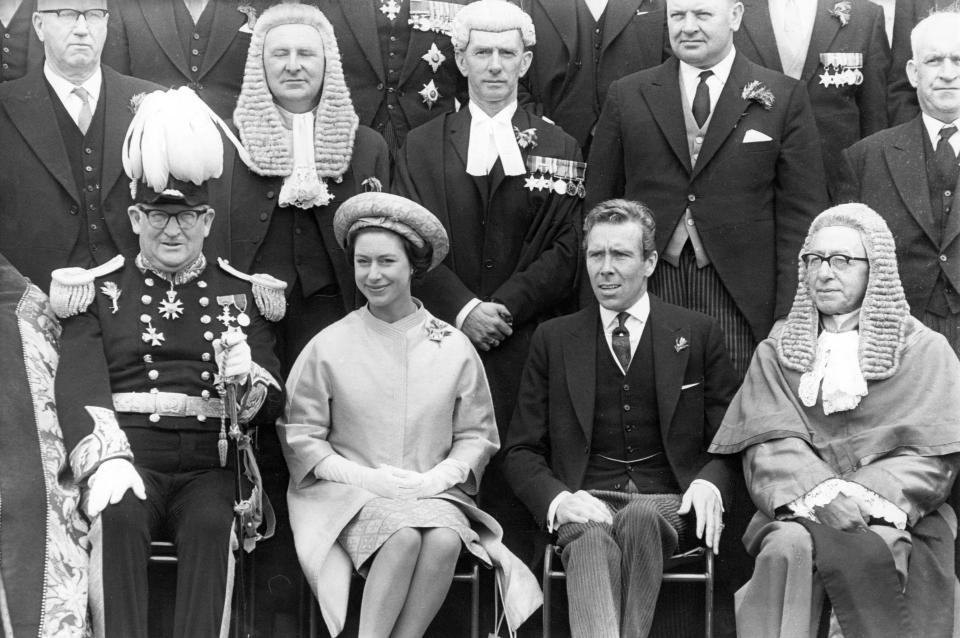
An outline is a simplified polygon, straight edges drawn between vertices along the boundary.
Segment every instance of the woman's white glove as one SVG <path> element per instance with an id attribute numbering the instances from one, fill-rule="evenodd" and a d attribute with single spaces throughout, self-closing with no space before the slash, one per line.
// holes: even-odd
<path id="1" fill-rule="evenodd" d="M 235 383 L 239 385 L 245 384 L 252 368 L 252 353 L 245 334 L 239 331 L 232 331 L 224 334 L 224 336 L 213 341 L 213 345 L 220 375 L 225 383 Z"/>
<path id="2" fill-rule="evenodd" d="M 421 474 L 386 465 L 375 469 L 363 466 L 337 454 L 331 454 L 322 460 L 314 470 L 315 476 L 319 479 L 343 483 L 360 487 L 380 496 L 397 499 L 407 499 L 414 498 L 422 483 Z"/>
<path id="3" fill-rule="evenodd" d="M 451 459 L 446 459 L 421 475 L 422 479 L 421 487 L 415 493 L 415 498 L 429 498 L 442 493 L 454 486 L 466 481 L 470 470 L 468 465 L 462 461 Z"/>
<path id="4" fill-rule="evenodd" d="M 135 496 L 142 500 L 146 498 L 145 487 L 142 479 L 131 462 L 122 458 L 114 458 L 103 462 L 91 476 L 88 481 L 89 492 L 86 507 L 87 516 L 92 519 L 101 513 L 108 503 L 113 504 L 120 502 L 127 490 L 132 490 Z"/>

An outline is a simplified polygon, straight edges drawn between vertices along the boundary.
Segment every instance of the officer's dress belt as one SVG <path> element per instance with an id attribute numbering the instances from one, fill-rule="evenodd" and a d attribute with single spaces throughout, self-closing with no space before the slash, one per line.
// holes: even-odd
<path id="1" fill-rule="evenodd" d="M 154 414 L 167 417 L 191 417 L 200 416 L 208 418 L 220 418 L 224 416 L 223 401 L 219 398 L 207 398 L 172 392 L 126 392 L 112 394 L 114 408 L 117 412 L 130 413 Z"/>

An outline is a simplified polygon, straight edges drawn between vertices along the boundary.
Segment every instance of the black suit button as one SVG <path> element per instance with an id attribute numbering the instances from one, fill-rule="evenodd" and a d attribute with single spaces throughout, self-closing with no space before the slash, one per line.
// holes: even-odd
<path id="1" fill-rule="evenodd" d="M 628 384 L 624 384 L 623 387 L 623 391 L 629 391 L 630 389 L 630 385 Z"/>
<path id="2" fill-rule="evenodd" d="M 483 267 L 488 270 L 489 270 L 493 269 L 495 264 L 493 260 L 489 259 L 488 259 L 483 262 Z"/>
<path id="3" fill-rule="evenodd" d="M 267 221 L 269 217 L 269 215 L 265 212 L 261 212 L 258 218 L 262 221 Z"/>
<path id="4" fill-rule="evenodd" d="M 631 410 L 631 406 L 628 404 L 627 404 L 623 406 L 624 411 L 630 412 L 629 411 Z"/>
<path id="5" fill-rule="evenodd" d="M 378 83 L 377 88 L 377 90 L 383 90 L 384 88 L 384 84 L 382 83 Z"/>
<path id="6" fill-rule="evenodd" d="M 275 195 L 275 193 L 273 190 L 269 190 L 268 192 L 267 190 L 266 197 L 268 199 L 273 199 Z"/>
<path id="7" fill-rule="evenodd" d="M 696 200 L 696 198 L 695 194 L 694 194 L 690 193 L 692 194 L 688 194 L 687 199 L 688 197 L 688 201 L 692 202 Z"/>
<path id="8" fill-rule="evenodd" d="M 74 205 L 70 207 L 69 212 L 72 215 L 77 215 L 79 211 L 78 206 Z"/>

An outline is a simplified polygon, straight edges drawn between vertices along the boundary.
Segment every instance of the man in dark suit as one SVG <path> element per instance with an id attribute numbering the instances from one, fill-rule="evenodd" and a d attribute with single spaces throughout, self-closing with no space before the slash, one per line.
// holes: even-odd
<path id="1" fill-rule="evenodd" d="M 118 253 L 135 254 L 138 246 L 126 213 L 131 201 L 128 179 L 123 179 L 120 152 L 124 135 L 133 115 L 129 104 L 133 95 L 160 88 L 151 83 L 123 76 L 99 63 L 107 28 L 106 0 L 84 0 L 73 3 L 78 9 L 60 9 L 60 1 L 39 0 L 32 22 L 44 45 L 46 64 L 20 79 L 0 85 L 0 139 L 4 142 L 0 159 L 0 251 L 23 273 L 46 292 L 52 270 L 66 265 L 88 267 L 104 263 Z"/>
<path id="2" fill-rule="evenodd" d="M 796 285 L 795 255 L 810 221 L 827 200 L 816 125 L 802 84 L 751 62 L 733 48 L 733 37 L 743 13 L 742 3 L 731 0 L 667 0 L 671 44 L 678 58 L 619 80 L 611 86 L 591 150 L 587 184 L 587 206 L 614 197 L 641 199 L 651 207 L 658 222 L 656 242 L 661 264 L 651 279 L 651 291 L 672 303 L 707 313 L 720 321 L 735 368 L 744 375 L 756 343 L 767 336 L 776 318 L 786 316 Z"/>
<path id="3" fill-rule="evenodd" d="M 537 35 L 532 66 L 522 82 L 537 113 L 549 118 L 575 138 L 582 148 L 587 149 L 609 86 L 612 82 L 628 74 L 658 65 L 670 55 L 665 19 L 665 0 L 521 0 L 520 4 L 532 17 Z"/>
<path id="4" fill-rule="evenodd" d="M 402 144 L 408 132 L 440 114 L 454 110 L 456 98 L 464 102 L 467 89 L 454 61 L 454 52 L 450 40 L 450 20 L 467 0 L 447 0 L 443 2 L 420 2 L 422 10 L 412 2 L 389 0 L 316 0 L 318 4 L 333 25 L 342 55 L 343 70 L 362 123 L 384 136 L 393 155 Z"/>
<path id="5" fill-rule="evenodd" d="M 438 217 L 450 236 L 450 251 L 443 263 L 414 284 L 414 292 L 431 313 L 463 330 L 480 351 L 491 388 L 502 441 L 512 414 L 521 370 L 535 326 L 545 318 L 557 313 L 561 304 L 570 297 L 577 268 L 577 224 L 581 202 L 577 188 L 584 171 L 576 141 L 556 127 L 516 107 L 518 81 L 530 64 L 533 26 L 528 15 L 514 5 L 496 0 L 481 0 L 461 10 L 454 22 L 454 43 L 458 66 L 468 80 L 470 103 L 458 112 L 445 114 L 412 131 L 398 157 L 396 191 L 424 205 Z M 526 559 L 529 525 L 525 509 L 509 493 L 499 470 L 501 456 L 496 456 L 485 476 L 480 502 L 505 525 L 506 544 Z"/>
<path id="6" fill-rule="evenodd" d="M 0 82 L 10 81 L 24 76 L 27 72 L 41 67 L 44 59 L 43 48 L 32 25 L 32 17 L 36 4 L 35 0 L 0 0 L 0 52 Z"/>
<path id="7" fill-rule="evenodd" d="M 832 197 L 842 163 L 840 152 L 860 139 L 887 127 L 887 76 L 891 61 L 890 49 L 885 30 L 883 11 L 869 0 L 743 0 L 744 12 L 742 27 L 734 37 L 737 50 L 752 61 L 801 81 L 806 85 L 820 135 L 824 164 Z"/>
<path id="8" fill-rule="evenodd" d="M 257 6 L 265 2 L 238 3 L 231 0 L 111 0 L 108 34 L 102 61 L 119 72 L 151 81 L 166 87 L 190 86 L 221 118 L 228 119 L 232 116 L 242 82 L 245 62 Z"/>
<path id="9" fill-rule="evenodd" d="M 718 322 L 701 314 L 668 304 L 647 293 L 646 285 L 657 264 L 653 215 L 640 203 L 613 199 L 594 208 L 584 221 L 586 269 L 598 305 L 542 324 L 535 334 L 522 380 L 517 410 L 507 439 L 505 468 L 511 485 L 543 528 L 556 532 L 566 570 L 570 620 L 573 636 L 594 638 L 641 637 L 648 635 L 660 587 L 663 561 L 677 550 L 692 547 L 694 534 L 713 549 L 719 548 L 724 504 L 730 501 L 730 478 L 737 464 L 714 459 L 706 452 L 738 383 L 726 353 Z M 684 515 L 695 512 L 695 527 Z"/>
<path id="10" fill-rule="evenodd" d="M 904 290 L 912 313 L 930 327 L 946 336 L 955 350 L 960 354 L 960 221 L 957 215 L 958 162 L 960 111 L 960 67 L 955 63 L 960 54 L 960 13 L 942 12 L 925 19 L 915 28 L 916 54 L 906 65 L 909 80 L 914 87 L 922 113 L 910 121 L 862 140 L 844 153 L 847 164 L 841 192 L 842 200 L 866 203 L 883 216 L 897 240 L 897 258 Z"/>

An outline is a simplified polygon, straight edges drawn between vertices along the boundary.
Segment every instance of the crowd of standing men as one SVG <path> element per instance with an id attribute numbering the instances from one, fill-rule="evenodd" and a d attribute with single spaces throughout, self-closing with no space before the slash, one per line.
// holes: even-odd
<path id="1" fill-rule="evenodd" d="M 244 423 L 260 423 L 258 453 L 262 487 L 276 510 L 276 536 L 257 548 L 257 626 L 266 635 L 291 635 L 296 625 L 300 573 L 286 512 L 287 469 L 273 422 L 279 411 L 284 377 L 310 339 L 364 302 L 332 223 L 339 206 L 356 193 L 383 190 L 417 201 L 439 219 L 450 241 L 445 261 L 413 282 L 413 294 L 437 318 L 461 330 L 480 352 L 504 450 L 492 458 L 478 502 L 504 526 L 506 545 L 528 562 L 536 556 L 538 530 L 574 520 L 560 498 L 587 489 L 694 495 L 693 507 L 736 513 L 730 463 L 689 465 L 691 455 L 705 455 L 709 437 L 690 449 L 631 433 L 658 409 L 628 388 L 645 387 L 642 369 L 627 362 L 596 371 L 612 383 L 632 373 L 622 396 L 600 394 L 584 401 L 634 406 L 631 419 L 598 410 L 588 447 L 553 449 L 581 469 L 551 468 L 551 487 L 535 490 L 537 469 L 522 455 L 542 437 L 524 365 L 531 350 L 546 362 L 549 348 L 536 331 L 545 320 L 604 301 L 583 223 L 587 212 L 617 198 L 644 202 L 643 252 L 657 252 L 642 274 L 660 326 L 659 301 L 703 313 L 719 324 L 698 324 L 693 356 L 702 358 L 715 400 L 725 408 L 760 344 L 786 319 L 798 289 L 797 255 L 813 219 L 832 204 L 864 202 L 891 228 L 909 311 L 960 351 L 960 227 L 953 205 L 960 178 L 960 12 L 939 0 L 514 0 L 458 31 L 455 17 L 469 0 L 311 0 L 320 18 L 273 10 L 273 0 L 0 0 L 0 259 L 49 294 L 54 270 L 79 267 L 107 276 L 116 292 L 98 294 L 95 310 L 64 321 L 56 396 L 70 470 L 102 503 L 86 513 L 111 512 L 93 537 L 123 549 L 125 564 L 143 562 L 152 532 L 184 540 L 223 523 L 180 514 L 218 490 L 230 519 L 230 486 L 207 481 L 191 495 L 183 476 L 215 465 L 223 424 L 192 403 L 168 415 L 140 395 L 172 393 L 215 399 L 217 367 L 242 361 Z M 220 165 L 194 180 L 170 170 L 177 195 L 130 174 L 128 130 L 144 94 L 173 87 L 189 87 L 226 124 Z M 178 635 L 223 624 L 229 549 L 194 545 L 195 561 L 178 582 Z M 108 635 L 146 635 L 146 574 L 103 567 Z M 67 600 L 40 612 L 24 600 L 11 606 L 15 630 L 79 626 L 86 614 Z M 3 578 L 16 560 L 34 564 L 17 596 L 47 598 L 53 552 L 42 566 L 19 555 L 3 539 Z M 111 540 L 133 498 L 160 503 L 129 545 Z M 224 340 L 211 358 L 212 327 L 242 315 L 252 324 L 249 348 Z M 597 449 L 618 460 L 659 455 L 662 462 L 638 471 L 595 466 Z M 635 330 L 631 350 L 645 346 L 647 306 L 629 321 L 603 316 L 614 330 Z M 683 425 L 712 435 L 722 417 L 702 408 Z M 284 312 L 273 312 L 257 288 L 284 281 Z M 174 322 L 184 302 L 202 309 L 194 326 Z M 29 536 L 4 514 L 4 537 Z M 704 346 L 726 350 L 733 365 L 713 361 Z M 644 636 L 651 618 L 629 618 L 631 631 Z M 13 465 L 2 461 L 0 477 L 15 484 Z M 62 509 L 81 497 L 65 488 Z M 211 591 L 202 572 L 222 574 Z M 180 248 L 194 258 L 163 260 Z M 188 495 L 172 505 L 165 498 L 184 489 Z M 616 445 L 595 432 L 616 433 Z"/>

